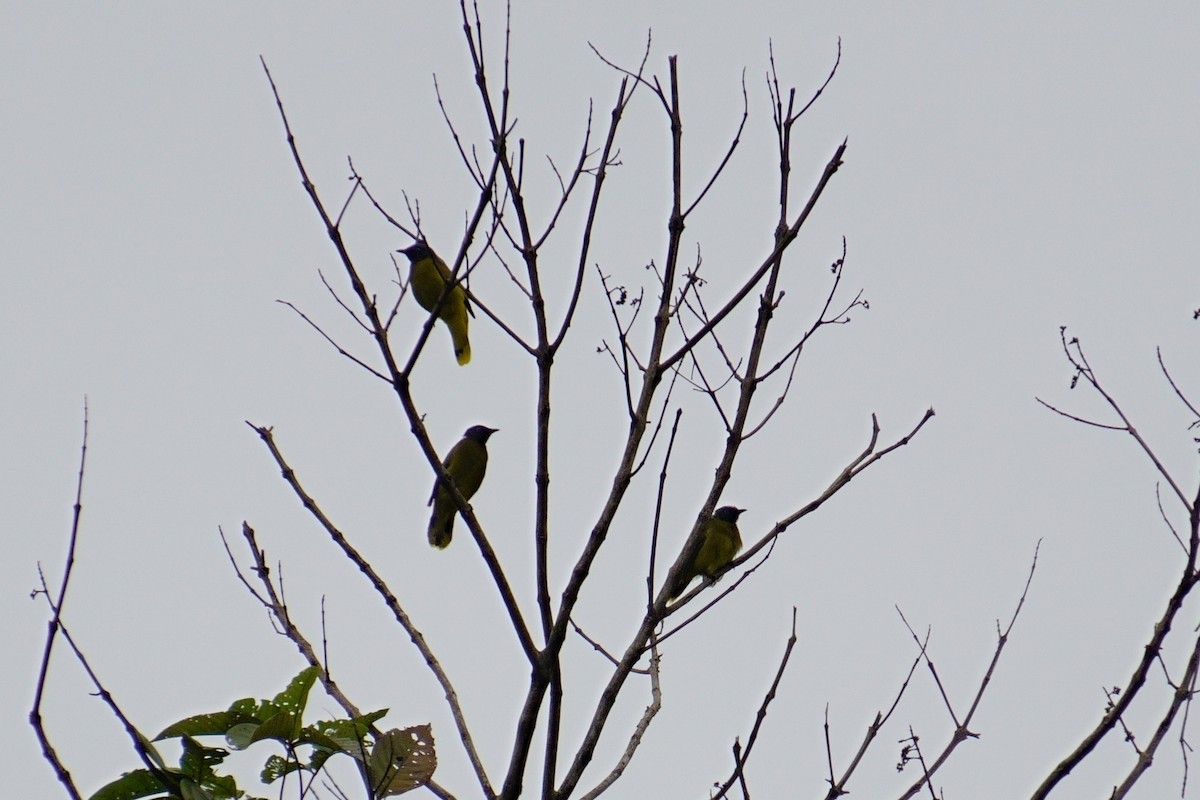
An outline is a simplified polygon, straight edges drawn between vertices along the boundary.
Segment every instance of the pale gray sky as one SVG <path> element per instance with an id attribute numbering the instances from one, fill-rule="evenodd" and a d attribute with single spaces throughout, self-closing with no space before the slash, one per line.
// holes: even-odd
<path id="1" fill-rule="evenodd" d="M 700 187 L 737 127 L 743 69 L 752 114 L 740 153 L 687 230 L 717 297 L 769 250 L 776 191 L 765 71 L 770 40 L 783 78 L 805 97 L 823 81 L 842 37 L 840 73 L 797 131 L 794 202 L 798 205 L 841 139 L 850 138 L 845 160 L 793 252 L 782 334 L 802 330 L 847 237 L 846 290 L 863 289 L 872 307 L 816 338 L 774 428 L 748 445 L 724 499 L 749 509 L 740 522 L 748 540 L 811 498 L 864 446 L 875 411 L 889 440 L 907 431 L 930 404 L 939 414 L 920 435 L 783 537 L 771 562 L 708 619 L 671 643 L 664 665 L 664 708 L 614 797 L 700 797 L 729 771 L 732 738 L 747 735 L 797 609 L 799 642 L 749 773 L 756 796 L 822 795 L 825 765 L 821 724 L 827 703 L 837 764 L 845 765 L 876 710 L 887 707 L 914 651 L 894 604 L 918 627 L 933 626 L 932 653 L 958 708 L 964 708 L 994 648 L 996 618 L 1010 617 L 1039 538 L 1043 549 L 1028 603 L 973 727 L 983 738 L 963 745 L 937 782 L 952 797 L 1023 797 L 1103 713 L 1102 687 L 1125 682 L 1182 562 L 1154 504 L 1155 474 L 1127 437 L 1074 425 L 1040 408 L 1034 394 L 1081 414 L 1103 415 L 1094 397 L 1069 388 L 1057 330 L 1066 324 L 1168 466 L 1194 490 L 1197 456 L 1185 414 L 1156 370 L 1155 345 L 1193 399 L 1200 398 L 1197 246 L 1200 10 L 1193 4 L 892 4 L 869 11 L 843 3 L 530 3 L 515 7 L 513 90 L 532 186 L 553 187 L 543 154 L 566 166 L 575 157 L 589 97 L 603 125 L 619 80 L 586 46 L 633 66 L 652 28 L 651 73 L 666 75 L 666 56 L 679 54 L 689 189 Z M 0 27 L 2 206 L 7 265 L 0 300 L 0 504 L 4 509 L 0 746 L 16 769 L 6 782 L 13 797 L 58 796 L 26 720 L 47 613 L 29 598 L 39 561 L 57 577 L 68 530 L 85 394 L 92 420 L 83 532 L 68 621 L 116 696 L 145 732 L 246 695 L 271 695 L 303 664 L 232 577 L 215 531 L 249 520 L 285 571 L 294 614 L 314 631 L 322 594 L 327 597 L 336 677 L 363 707 L 391 707 L 388 724 L 433 723 L 441 759 L 437 780 L 464 797 L 475 793 L 437 689 L 413 649 L 291 496 L 245 419 L 270 426 L 308 487 L 391 581 L 456 680 L 494 779 L 501 775 L 526 672 L 476 553 L 463 535 L 444 553 L 423 544 L 429 476 L 388 388 L 338 356 L 275 299 L 293 300 L 364 354 L 369 347 L 327 298 L 316 270 L 346 286 L 327 238 L 299 185 L 258 57 L 270 62 L 313 179 L 334 207 L 346 189 L 347 155 L 397 213 L 402 191 L 420 199 L 430 239 L 450 251 L 474 196 L 435 106 L 431 73 L 465 136 L 485 144 L 456 12 L 447 3 L 367 3 L 350 10 L 283 3 L 62 5 L 16 2 Z M 473 422 L 494 425 L 491 474 L 473 503 L 531 608 L 532 364 L 482 318 L 473 322 L 473 364 L 459 370 L 439 329 L 415 387 L 437 445 L 445 449 Z M 554 587 L 559 587 L 595 514 L 621 429 L 617 375 L 595 346 L 613 331 L 591 275 L 582 313 L 562 358 L 555 399 Z M 592 257 L 619 282 L 650 283 L 643 264 L 664 258 L 668 139 L 661 109 L 644 91 L 629 110 Z M 53 674 L 47 721 L 62 756 L 86 792 L 136 765 L 126 740 L 62 650 Z M 643 486 L 596 567 L 603 590 L 582 600 L 576 618 L 617 650 L 638 614 L 651 492 Z M 892 769 L 909 723 L 935 748 L 951 728 L 923 674 L 850 787 L 856 796 L 895 796 L 916 777 Z M 678 547 L 705 491 L 721 437 L 706 403 L 684 394 L 687 458 L 672 475 L 664 547 Z M 354 254 L 380 293 L 388 289 L 389 251 L 410 244 L 357 202 L 344 226 Z M 569 647 L 569 744 L 607 671 L 580 642 Z M 1113 738 L 1061 796 L 1101 796 L 1133 763 L 1129 747 Z M 632 685 L 598 754 L 593 781 L 612 760 L 649 694 Z M 1177 797 L 1182 761 L 1169 745 L 1136 797 Z M 479 275 L 477 288 L 528 329 L 511 288 L 499 272 Z M 570 252 L 572 215 L 543 263 Z M 401 337 L 415 334 L 420 319 L 408 305 Z M 1144 739 L 1155 716 L 1130 720 Z"/>

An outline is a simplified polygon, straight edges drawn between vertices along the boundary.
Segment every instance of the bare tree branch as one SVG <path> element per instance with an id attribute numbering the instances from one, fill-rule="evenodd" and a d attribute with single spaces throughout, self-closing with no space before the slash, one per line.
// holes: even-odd
<path id="1" fill-rule="evenodd" d="M 1196 569 L 1200 546 L 1200 487 L 1196 501 L 1187 498 L 1154 452 L 1136 430 L 1113 397 L 1104 389 L 1084 355 L 1078 338 L 1067 339 L 1064 326 L 1060 331 L 1064 354 L 1076 372 L 1076 380 L 1081 377 L 1102 397 L 1124 424 L 1116 430 L 1124 430 L 1135 439 L 1148 459 L 1171 487 L 1188 513 L 1189 534 L 1186 549 L 1186 559 L 1177 584 L 1143 649 L 1140 659 L 1115 700 L 1109 704 L 1099 722 L 1080 742 L 1078 746 L 1055 766 L 1032 795 L 1033 800 L 1042 800 L 1076 767 L 1093 752 L 1101 740 L 1116 726 L 1143 689 L 1150 668 L 1157 661 L 1178 614 L 1200 577 Z M 1127 779 L 1129 787 L 1144 772 L 1144 768 L 1131 772 Z M 1176 709 L 1174 705 L 1167 715 L 1173 718 Z"/>
<path id="2" fill-rule="evenodd" d="M 344 535 L 329 519 L 310 495 L 305 491 L 275 443 L 272 429 L 247 423 L 263 440 L 287 482 L 309 513 L 316 519 L 347 557 L 367 578 L 419 652 L 442 689 L 451 712 L 461 741 L 486 797 L 493 798 L 495 794 L 469 729 L 456 692 L 448 676 L 422 634 L 386 583 L 373 567 L 349 542 Z M 514 628 L 520 629 L 519 621 L 514 621 Z"/>
<path id="3" fill-rule="evenodd" d="M 86 461 L 89 426 L 88 404 L 85 396 L 84 401 L 83 428 L 75 498 L 72 511 L 72 520 L 63 572 L 56 598 L 51 602 L 44 577 L 41 582 L 52 612 L 39 666 L 32 707 L 28 718 L 42 749 L 43 756 L 53 769 L 59 781 L 74 800 L 83 800 L 70 773 L 52 745 L 46 731 L 41 711 L 55 642 L 62 628 L 61 616 L 74 565 L 82 511 L 82 495 Z"/>
<path id="4" fill-rule="evenodd" d="M 620 778 L 631 761 L 652 721 L 661 709 L 662 703 L 662 696 L 660 676 L 660 657 L 658 653 L 657 644 L 652 636 L 650 647 L 651 654 L 649 672 L 651 683 L 651 702 L 644 711 L 633 731 L 619 760 L 605 777 L 593 788 L 582 795 L 580 800 L 593 800 L 605 791 Z"/>
<path id="5" fill-rule="evenodd" d="M 1026 582 L 1013 613 L 1003 631 L 997 621 L 997 644 L 988 667 L 980 681 L 968 711 L 960 723 L 955 717 L 955 726 L 950 739 L 931 765 L 926 765 L 922 757 L 922 779 L 913 784 L 905 794 L 901 795 L 902 800 L 914 797 L 925 784 L 932 789 L 931 778 L 948 760 L 958 745 L 970 738 L 978 738 L 978 734 L 971 731 L 969 726 L 991 681 L 1009 636 L 1024 606 L 1036 568 L 1040 539 L 1035 548 Z M 928 656 L 927 641 L 918 643 L 922 657 L 933 672 L 932 663 Z M 935 674 L 935 680 L 950 711 L 950 704 L 942 684 Z"/>
<path id="6" fill-rule="evenodd" d="M 734 771 L 719 788 L 714 800 L 724 797 L 732 786 L 743 779 L 745 766 L 751 755 L 771 702 L 775 699 L 776 693 L 785 671 L 792 652 L 797 642 L 796 627 L 796 607 L 792 608 L 792 616 L 791 631 L 773 681 L 766 693 L 758 710 L 745 747 L 736 759 Z M 743 794 L 748 793 L 743 783 Z"/>

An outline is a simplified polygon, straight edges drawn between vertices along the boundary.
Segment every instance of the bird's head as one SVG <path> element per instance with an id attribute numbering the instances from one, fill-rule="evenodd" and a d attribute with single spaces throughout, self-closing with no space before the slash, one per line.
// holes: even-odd
<path id="1" fill-rule="evenodd" d="M 464 437 L 477 442 L 481 444 L 485 444 L 488 438 L 499 430 L 482 425 L 474 425 L 466 430 Z"/>
<path id="2" fill-rule="evenodd" d="M 403 253 L 409 258 L 411 262 L 415 263 L 426 258 L 430 258 L 433 254 L 431 249 L 426 242 L 422 240 L 418 240 L 412 245 L 406 248 L 400 249 L 399 252 Z"/>
<path id="3" fill-rule="evenodd" d="M 722 506 L 713 513 L 714 518 L 727 522 L 736 523 L 740 515 L 746 510 L 732 506 Z"/>

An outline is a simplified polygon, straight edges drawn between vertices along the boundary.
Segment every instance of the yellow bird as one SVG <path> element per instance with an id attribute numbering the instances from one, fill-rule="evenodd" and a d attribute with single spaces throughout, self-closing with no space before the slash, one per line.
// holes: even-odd
<path id="1" fill-rule="evenodd" d="M 486 446 L 487 439 L 498 430 L 482 425 L 474 425 L 466 430 L 462 439 L 453 446 L 442 464 L 464 498 L 469 500 L 479 488 L 485 475 L 488 457 Z M 428 528 L 428 539 L 431 545 L 440 549 L 448 546 L 451 540 L 453 524 L 458 508 L 447 486 L 440 479 L 435 482 L 429 501 L 433 508 Z"/>
<path id="2" fill-rule="evenodd" d="M 401 250 L 410 260 L 409 283 L 418 303 L 427 311 L 432 312 L 436 309 L 436 316 L 445 323 L 451 334 L 456 357 L 459 364 L 464 365 L 470 361 L 471 353 L 468 335 L 468 313 L 472 313 L 464 289 L 456 282 L 446 294 L 445 284 L 453 279 L 453 275 L 444 261 L 433 252 L 426 242 L 418 241 L 411 246 Z"/>
<path id="3" fill-rule="evenodd" d="M 730 506 L 724 506 L 717 509 L 705 524 L 701 533 L 702 540 L 691 562 L 680 572 L 668 598 L 674 599 L 681 595 L 693 578 L 702 575 L 714 579 L 724 570 L 742 548 L 742 541 L 737 524 L 738 517 L 746 510 Z"/>

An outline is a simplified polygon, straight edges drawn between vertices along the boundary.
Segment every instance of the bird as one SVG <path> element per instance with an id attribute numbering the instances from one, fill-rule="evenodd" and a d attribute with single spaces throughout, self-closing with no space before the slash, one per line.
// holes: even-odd
<path id="1" fill-rule="evenodd" d="M 462 437 L 451 449 L 442 464 L 465 500 L 469 500 L 479 488 L 485 475 L 488 457 L 486 446 L 487 439 L 498 430 L 482 425 L 474 425 L 467 429 Z M 440 549 L 446 548 L 451 542 L 454 519 L 458 509 L 453 497 L 445 483 L 439 478 L 435 482 L 428 504 L 433 507 L 428 527 L 428 540 L 431 545 Z"/>
<path id="2" fill-rule="evenodd" d="M 418 303 L 427 311 L 432 312 L 445 323 L 451 334 L 456 357 L 459 365 L 466 365 L 471 360 L 471 352 L 468 336 L 468 313 L 472 314 L 465 290 L 457 282 L 445 293 L 446 283 L 453 280 L 453 275 L 443 260 L 435 254 L 425 241 L 419 240 L 412 245 L 399 251 L 405 254 L 410 260 L 409 283 Z"/>
<path id="3" fill-rule="evenodd" d="M 742 548 L 742 541 L 737 524 L 738 517 L 746 510 L 732 506 L 722 506 L 705 522 L 701 534 L 702 538 L 690 563 L 680 571 L 668 598 L 672 600 L 680 596 L 694 577 L 701 575 L 715 579 L 728 565 Z"/>

